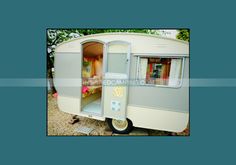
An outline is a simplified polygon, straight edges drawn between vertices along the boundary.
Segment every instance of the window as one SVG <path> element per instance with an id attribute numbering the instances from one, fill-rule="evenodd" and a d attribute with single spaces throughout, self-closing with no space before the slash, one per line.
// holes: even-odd
<path id="1" fill-rule="evenodd" d="M 107 72 L 114 73 L 127 73 L 127 54 L 125 53 L 108 53 L 107 58 L 108 67 L 107 68 Z"/>
<path id="2" fill-rule="evenodd" d="M 145 84 L 166 86 L 177 87 L 181 85 L 182 70 L 183 64 L 183 58 L 167 58 L 145 57 L 138 57 L 138 73 L 137 75 L 139 80 L 143 80 Z"/>

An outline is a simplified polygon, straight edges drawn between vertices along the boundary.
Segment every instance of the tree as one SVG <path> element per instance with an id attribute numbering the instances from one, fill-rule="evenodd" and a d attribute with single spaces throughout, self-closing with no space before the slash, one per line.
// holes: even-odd
<path id="1" fill-rule="evenodd" d="M 181 40 L 188 41 L 189 43 L 190 38 L 190 34 L 189 29 L 180 29 L 178 34 L 177 37 L 177 38 Z"/>

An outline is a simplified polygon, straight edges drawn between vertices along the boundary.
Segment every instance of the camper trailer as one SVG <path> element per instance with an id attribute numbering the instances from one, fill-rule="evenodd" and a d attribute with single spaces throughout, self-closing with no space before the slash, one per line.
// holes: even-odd
<path id="1" fill-rule="evenodd" d="M 75 115 L 106 121 L 114 132 L 123 134 L 131 131 L 133 126 L 137 127 L 175 132 L 181 132 L 188 126 L 189 117 L 189 43 L 175 39 L 165 38 L 154 35 L 135 33 L 103 33 L 93 35 L 83 36 L 76 39 L 65 42 L 57 46 L 55 50 L 55 76 L 54 80 L 55 86 L 58 92 L 58 105 L 60 110 Z"/>

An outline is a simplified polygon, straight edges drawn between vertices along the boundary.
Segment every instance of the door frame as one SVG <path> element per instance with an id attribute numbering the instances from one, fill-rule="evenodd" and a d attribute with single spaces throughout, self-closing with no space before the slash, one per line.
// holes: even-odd
<path id="1" fill-rule="evenodd" d="M 81 114 L 85 114 L 89 116 L 86 117 L 93 118 L 93 116 L 99 117 L 103 117 L 104 110 L 103 109 L 103 88 L 102 90 L 101 105 L 101 109 L 102 107 L 101 113 L 100 115 L 87 113 L 82 111 L 82 87 L 83 79 L 82 75 L 83 59 L 83 45 L 90 42 L 95 42 L 103 44 L 103 60 L 104 62 L 105 51 L 105 47 L 106 43 L 103 41 L 95 39 L 89 39 L 82 41 L 80 44 L 81 60 L 81 92 L 80 107 L 80 112 Z M 103 67 L 102 71 L 104 69 L 104 65 L 103 63 Z M 102 74 L 103 76 L 103 73 Z"/>

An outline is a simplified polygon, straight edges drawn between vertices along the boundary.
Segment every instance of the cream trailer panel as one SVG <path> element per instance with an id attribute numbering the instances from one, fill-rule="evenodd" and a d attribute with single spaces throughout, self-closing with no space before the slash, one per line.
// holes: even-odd
<path id="1" fill-rule="evenodd" d="M 58 105 L 61 110 L 68 113 L 75 114 L 79 114 L 80 110 L 81 89 L 81 83 L 82 85 L 81 76 L 81 57 L 80 53 L 62 53 L 56 52 L 55 55 L 54 63 L 55 71 L 55 76 L 54 81 L 56 89 L 58 93 Z"/>

